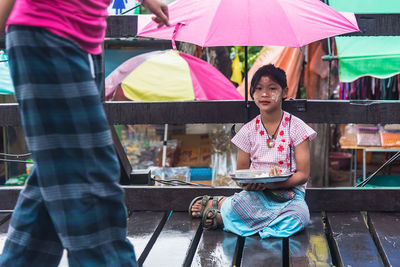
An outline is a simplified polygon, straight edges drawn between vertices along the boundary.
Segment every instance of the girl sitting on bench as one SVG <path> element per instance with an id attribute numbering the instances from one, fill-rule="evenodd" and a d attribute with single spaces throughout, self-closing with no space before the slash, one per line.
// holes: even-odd
<path id="1" fill-rule="evenodd" d="M 259 115 L 243 126 L 237 134 L 233 137 L 232 142 L 238 147 L 237 164 L 237 169 L 261 169 L 274 176 L 290 172 L 294 173 L 290 178 L 282 182 L 255 184 L 237 184 L 244 190 L 229 197 L 217 196 L 201 196 L 194 199 L 188 208 L 192 217 L 202 218 L 203 226 L 208 229 L 215 229 L 220 226 L 225 230 L 241 236 L 249 236 L 258 233 L 261 238 L 274 237 L 288 237 L 301 230 L 307 225 L 310 219 L 308 207 L 305 201 L 305 190 L 310 172 L 310 142 L 316 135 L 315 131 L 298 118 L 282 110 L 282 101 L 287 95 L 288 90 L 285 71 L 270 64 L 262 67 L 256 72 L 251 82 L 250 93 L 260 111 Z"/>

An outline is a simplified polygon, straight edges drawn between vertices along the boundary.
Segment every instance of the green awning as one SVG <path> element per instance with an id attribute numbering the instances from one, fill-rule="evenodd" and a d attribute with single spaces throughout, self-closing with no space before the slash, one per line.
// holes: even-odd
<path id="1" fill-rule="evenodd" d="M 387 78 L 400 73 L 400 36 L 372 36 L 368 37 L 362 36 L 353 36 L 351 37 L 335 37 L 339 62 L 339 77 L 341 82 L 350 82 L 362 76 L 371 76 L 379 78 Z M 329 0 L 329 5 L 339 11 L 344 11 L 358 13 L 400 13 L 400 6 L 398 3 L 399 0 L 385 0 L 381 1 L 373 0 Z"/>

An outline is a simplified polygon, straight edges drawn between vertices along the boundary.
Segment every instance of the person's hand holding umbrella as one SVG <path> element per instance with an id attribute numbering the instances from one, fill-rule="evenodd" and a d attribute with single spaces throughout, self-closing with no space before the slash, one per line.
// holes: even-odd
<path id="1" fill-rule="evenodd" d="M 156 16 L 151 19 L 154 21 L 158 24 L 158 28 L 162 27 L 163 25 L 170 26 L 169 20 L 168 7 L 165 3 L 163 3 L 158 0 L 142 0 L 142 5 L 155 15 Z"/>

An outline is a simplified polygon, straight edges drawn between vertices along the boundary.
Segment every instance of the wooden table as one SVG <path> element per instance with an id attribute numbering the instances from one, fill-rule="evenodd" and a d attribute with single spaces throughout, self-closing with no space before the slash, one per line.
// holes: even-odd
<path id="1" fill-rule="evenodd" d="M 242 237 L 220 230 L 213 231 L 203 230 L 198 219 L 192 219 L 186 211 L 191 199 L 199 195 L 230 195 L 240 190 L 235 188 L 214 188 L 127 186 L 125 190 L 126 202 L 130 214 L 128 222 L 128 237 L 134 245 L 139 265 L 146 266 L 304 266 L 400 266 L 400 201 L 400 190 L 390 189 L 355 188 L 341 189 L 333 188 L 307 189 L 306 198 L 311 214 L 311 221 L 304 231 L 288 238 L 273 238 L 261 240 L 258 236 Z M 21 188 L 1 188 L 0 217 L 0 241 L 4 242 L 6 231 L 11 213 Z"/>
<path id="2" fill-rule="evenodd" d="M 400 151 L 400 146 L 386 147 L 379 146 L 379 147 L 372 146 L 368 146 L 346 145 L 341 145 L 342 150 L 343 149 L 348 149 L 352 150 L 351 168 L 350 173 L 350 178 L 354 185 L 355 183 L 356 185 L 357 175 L 357 150 L 362 150 L 363 155 L 362 162 L 362 169 L 363 173 L 362 177 L 364 181 L 365 180 L 367 176 L 366 171 L 366 153 L 369 152 L 396 152 Z"/>

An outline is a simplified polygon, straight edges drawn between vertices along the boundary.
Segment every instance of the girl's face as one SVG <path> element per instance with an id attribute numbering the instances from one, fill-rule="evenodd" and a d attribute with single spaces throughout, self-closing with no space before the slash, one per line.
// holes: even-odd
<path id="1" fill-rule="evenodd" d="M 259 108 L 261 112 L 271 112 L 277 109 L 281 109 L 281 104 L 283 97 L 286 97 L 287 92 L 286 88 L 283 88 L 277 83 L 268 76 L 262 76 L 260 80 L 256 86 L 255 85 L 255 90 L 253 96 L 255 103 Z"/>

